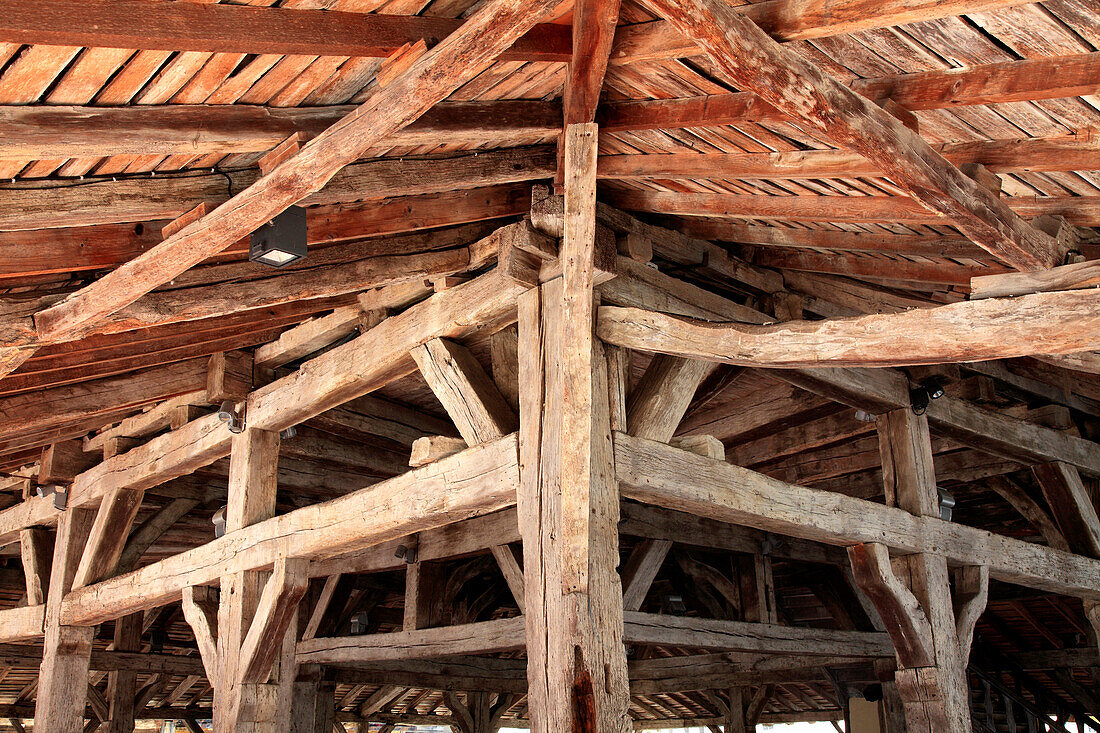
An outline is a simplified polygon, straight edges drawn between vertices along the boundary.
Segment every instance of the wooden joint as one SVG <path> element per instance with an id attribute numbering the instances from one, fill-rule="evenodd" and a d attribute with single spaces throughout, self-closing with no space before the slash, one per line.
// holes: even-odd
<path id="1" fill-rule="evenodd" d="M 211 206 L 206 202 L 202 202 L 184 214 L 180 216 L 163 227 L 162 232 L 162 238 L 167 239 L 174 235 L 187 226 L 197 221 L 207 215 L 211 211 Z"/>
<path id="2" fill-rule="evenodd" d="M 461 438 L 446 436 L 423 436 L 415 440 L 412 445 L 409 462 L 409 467 L 416 468 L 426 465 L 458 453 L 468 448 L 466 441 Z"/>
<path id="3" fill-rule="evenodd" d="M 245 351 L 217 352 L 211 356 L 208 365 L 206 394 L 210 404 L 219 404 L 226 401 L 239 402 L 245 400 L 253 387 L 253 355 Z"/>
<path id="4" fill-rule="evenodd" d="M 297 610 L 298 605 L 308 588 L 308 560 L 281 557 L 276 560 L 272 574 L 266 583 L 259 599 L 254 617 L 241 647 L 238 665 L 238 684 L 265 683 L 282 648 L 282 641 Z"/>
<path id="5" fill-rule="evenodd" d="M 974 180 L 984 188 L 988 190 L 995 196 L 999 197 L 1002 193 L 1002 181 L 1000 177 L 980 163 L 967 163 L 960 166 L 961 172 Z"/>
<path id="6" fill-rule="evenodd" d="M 892 98 L 888 97 L 885 97 L 874 100 L 875 104 L 894 117 L 901 121 L 903 125 L 919 135 L 919 120 L 913 112 L 900 104 Z"/>
<path id="7" fill-rule="evenodd" d="M 276 167 L 299 152 L 305 141 L 305 135 L 300 131 L 296 131 L 259 160 L 258 165 L 262 175 L 267 175 Z"/>
<path id="8" fill-rule="evenodd" d="M 406 43 L 383 60 L 375 80 L 378 87 L 383 88 L 391 83 L 399 76 L 406 71 L 421 57 L 428 51 L 428 45 L 425 39 L 421 38 L 414 42 Z"/>
<path id="9" fill-rule="evenodd" d="M 217 649 L 218 627 L 218 594 L 215 589 L 205 586 L 188 586 L 183 589 L 182 600 L 182 610 L 185 618 L 193 631 L 207 678 L 211 685 L 216 687 L 219 683 L 218 676 L 218 654 Z"/>
<path id="10" fill-rule="evenodd" d="M 933 665 L 932 633 L 930 624 L 916 597 L 898 578 L 892 569 L 887 546 L 877 543 L 864 543 L 848 547 L 848 553 L 856 583 L 878 610 L 894 645 L 900 668 L 927 667 Z"/>
<path id="11" fill-rule="evenodd" d="M 1032 226 L 1054 238 L 1059 251 L 1063 257 L 1070 253 L 1077 252 L 1080 248 L 1080 233 L 1077 227 L 1062 216 L 1043 214 L 1031 220 Z"/>

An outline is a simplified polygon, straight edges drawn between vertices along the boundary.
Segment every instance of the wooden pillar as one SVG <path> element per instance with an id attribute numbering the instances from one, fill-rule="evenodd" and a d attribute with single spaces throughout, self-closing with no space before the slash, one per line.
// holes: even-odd
<path id="1" fill-rule="evenodd" d="M 130 670 L 117 670 L 109 673 L 108 680 L 107 696 L 109 704 L 109 718 L 107 728 L 108 733 L 131 733 L 135 725 L 135 700 L 137 693 L 137 672 Z M 134 652 L 139 651 L 144 619 L 144 613 L 134 613 L 116 620 L 114 634 L 114 647 L 115 651 Z"/>
<path id="2" fill-rule="evenodd" d="M 274 731 L 278 705 L 278 685 L 266 683 L 243 683 L 239 681 L 239 655 L 253 620 L 268 573 L 244 570 L 222 578 L 217 637 L 217 680 L 215 686 L 215 726 L 218 730 L 257 731 Z M 233 438 L 229 478 L 228 506 L 226 514 L 226 533 L 232 532 L 274 516 L 276 494 L 279 441 L 278 433 L 253 429 L 247 429 Z"/>
<path id="3" fill-rule="evenodd" d="M 35 714 L 34 730 L 40 733 L 71 733 L 83 729 L 93 628 L 64 626 L 60 622 L 62 596 L 70 590 L 96 514 L 95 510 L 69 509 L 59 519 L 46 602 L 43 658 L 40 668 Z"/>
<path id="4" fill-rule="evenodd" d="M 883 545 L 851 547 L 854 570 L 862 588 L 875 603 L 897 650 L 899 668 L 895 676 L 909 731 L 967 731 L 971 729 L 964 655 L 960 648 L 946 559 L 934 553 L 918 553 L 895 558 L 891 561 Z M 927 418 L 906 408 L 880 415 L 877 420 L 887 503 L 921 516 L 939 517 L 939 504 Z"/>
<path id="5" fill-rule="evenodd" d="M 601 344 L 594 337 L 595 203 L 596 125 L 586 124 L 566 128 L 564 240 L 561 249 L 563 276 L 521 296 L 519 305 L 520 427 L 521 474 L 518 501 L 521 534 L 523 538 L 530 719 L 533 732 L 576 731 L 614 733 L 631 729 L 622 614 L 622 589 L 617 571 L 619 502 L 611 452 L 607 368 Z"/>
<path id="6" fill-rule="evenodd" d="M 739 687 L 732 687 L 729 691 L 729 703 L 725 718 L 723 727 L 724 733 L 746 733 L 748 729 L 745 716 L 746 711 L 743 690 Z"/>

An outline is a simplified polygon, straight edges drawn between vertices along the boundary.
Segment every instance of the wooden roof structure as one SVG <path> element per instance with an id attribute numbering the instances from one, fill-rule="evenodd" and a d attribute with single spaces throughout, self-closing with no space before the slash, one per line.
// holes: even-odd
<path id="1" fill-rule="evenodd" d="M 175 720 L 192 730 L 371 731 L 437 723 L 467 733 L 495 733 L 502 725 L 599 733 L 698 725 L 738 733 L 765 722 L 845 721 L 846 731 L 1100 731 L 1100 9 L 1094 0 L 241 0 L 0 0 L 0 730 L 127 732 Z M 309 255 L 279 270 L 249 260 L 249 234 L 295 204 L 307 211 Z"/>

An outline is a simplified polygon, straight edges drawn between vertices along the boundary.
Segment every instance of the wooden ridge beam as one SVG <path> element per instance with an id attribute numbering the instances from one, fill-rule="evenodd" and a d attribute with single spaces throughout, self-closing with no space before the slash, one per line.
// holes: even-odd
<path id="1" fill-rule="evenodd" d="M 1069 56 L 1045 57 L 973 66 L 964 68 L 855 80 L 849 85 L 854 91 L 871 99 L 889 98 L 907 110 L 941 109 L 954 107 L 1069 97 L 1095 94 L 1100 87 L 1100 52 Z M 627 101 L 610 103 L 601 108 L 597 118 L 602 128 L 609 132 L 650 129 L 711 126 L 771 120 L 787 120 L 788 116 L 751 93 L 740 92 L 663 100 Z M 620 40 L 630 35 L 629 26 L 620 30 Z"/>
<path id="2" fill-rule="evenodd" d="M 1033 294 L 1016 298 L 968 301 L 890 314 L 873 314 L 855 318 L 789 322 L 770 325 L 715 323 L 632 308 L 600 307 L 597 332 L 604 341 L 622 347 L 680 357 L 742 366 L 790 368 L 829 366 L 878 367 L 967 362 L 1026 356 L 1038 353 L 1070 353 L 1100 349 L 1100 291 L 1095 289 Z"/>
<path id="3" fill-rule="evenodd" d="M 74 157 L 80 155 L 103 157 L 140 153 L 158 155 L 266 152 L 297 132 L 307 142 L 352 111 L 355 106 L 347 105 L 307 108 L 286 108 L 245 105 L 172 105 L 115 107 L 65 106 L 0 106 L 0 121 L 6 133 L 0 144 L 0 160 L 27 160 Z M 560 103 L 526 100 L 496 100 L 463 102 L 442 102 L 408 126 L 386 138 L 382 144 L 403 147 L 436 144 L 441 138 L 451 143 L 510 145 L 535 144 L 559 132 L 561 123 Z M 416 16 L 404 16 L 407 21 L 432 20 Z"/>
<path id="4" fill-rule="evenodd" d="M 598 177 L 602 179 L 640 180 L 651 179 L 713 179 L 724 178 L 777 179 L 881 177 L 884 169 L 862 156 L 846 150 L 810 150 L 772 153 L 701 154 L 695 153 L 602 155 L 598 161 Z M 931 147 L 956 166 L 981 164 L 994 173 L 1088 170 L 1100 152 L 1100 139 L 1089 130 L 1082 134 L 1054 137 L 936 144 Z"/>
<path id="5" fill-rule="evenodd" d="M 406 44 L 429 38 L 435 43 L 462 27 L 461 21 L 433 17 L 373 14 L 325 10 L 184 4 L 138 0 L 84 3 L 67 0 L 47 0 L 31 8 L 16 1 L 0 1 L 0 40 L 16 43 L 149 50 L 285 55 L 296 54 L 386 58 Z M 542 25 L 520 31 L 504 47 L 504 60 L 543 61 L 567 61 L 569 57 L 569 33 L 557 25 Z M 133 18 L 142 17 L 142 29 L 135 29 Z"/>
<path id="6" fill-rule="evenodd" d="M 72 592 L 66 597 L 62 614 L 67 625 L 90 625 L 179 599 L 185 587 L 207 584 L 231 573 L 270 567 L 278 554 L 290 559 L 324 558 L 361 549 L 474 516 L 490 513 L 514 504 L 518 472 L 518 448 L 514 434 L 488 444 L 479 446 L 345 496 L 268 519 L 230 533 L 214 541 L 120 576 Z"/>
<path id="7" fill-rule="evenodd" d="M 380 140 L 406 126 L 485 68 L 553 6 L 551 0 L 494 0 L 464 21 L 459 29 L 414 62 L 409 69 L 374 94 L 356 110 L 306 144 L 303 148 L 236 196 L 141 255 L 51 307 L 34 315 L 38 340 L 53 341 L 83 333 L 95 323 L 243 237 L 289 207 L 321 188 L 339 171 Z"/>
<path id="8" fill-rule="evenodd" d="M 953 562 L 966 565 L 989 565 L 991 578 L 1051 592 L 1100 601 L 1100 562 L 1094 560 L 931 517 L 918 517 L 899 509 L 826 491 L 787 484 L 749 470 L 658 443 L 615 432 L 616 471 L 624 497 L 634 500 L 801 538 L 845 547 L 865 542 L 882 542 L 898 553 L 936 552 Z"/>

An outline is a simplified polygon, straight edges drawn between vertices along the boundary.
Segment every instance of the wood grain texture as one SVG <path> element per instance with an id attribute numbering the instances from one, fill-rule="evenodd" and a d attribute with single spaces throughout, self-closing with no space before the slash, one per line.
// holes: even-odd
<path id="1" fill-rule="evenodd" d="M 624 347 L 734 365 L 796 368 L 826 365 L 876 367 L 978 361 L 1046 353 L 1076 353 L 1100 348 L 1100 291 L 1094 290 L 1035 294 L 1012 299 L 973 301 L 897 313 L 820 321 L 796 321 L 764 326 L 741 324 L 718 324 L 634 309 L 605 306 L 600 308 L 597 332 L 603 340 Z"/>

